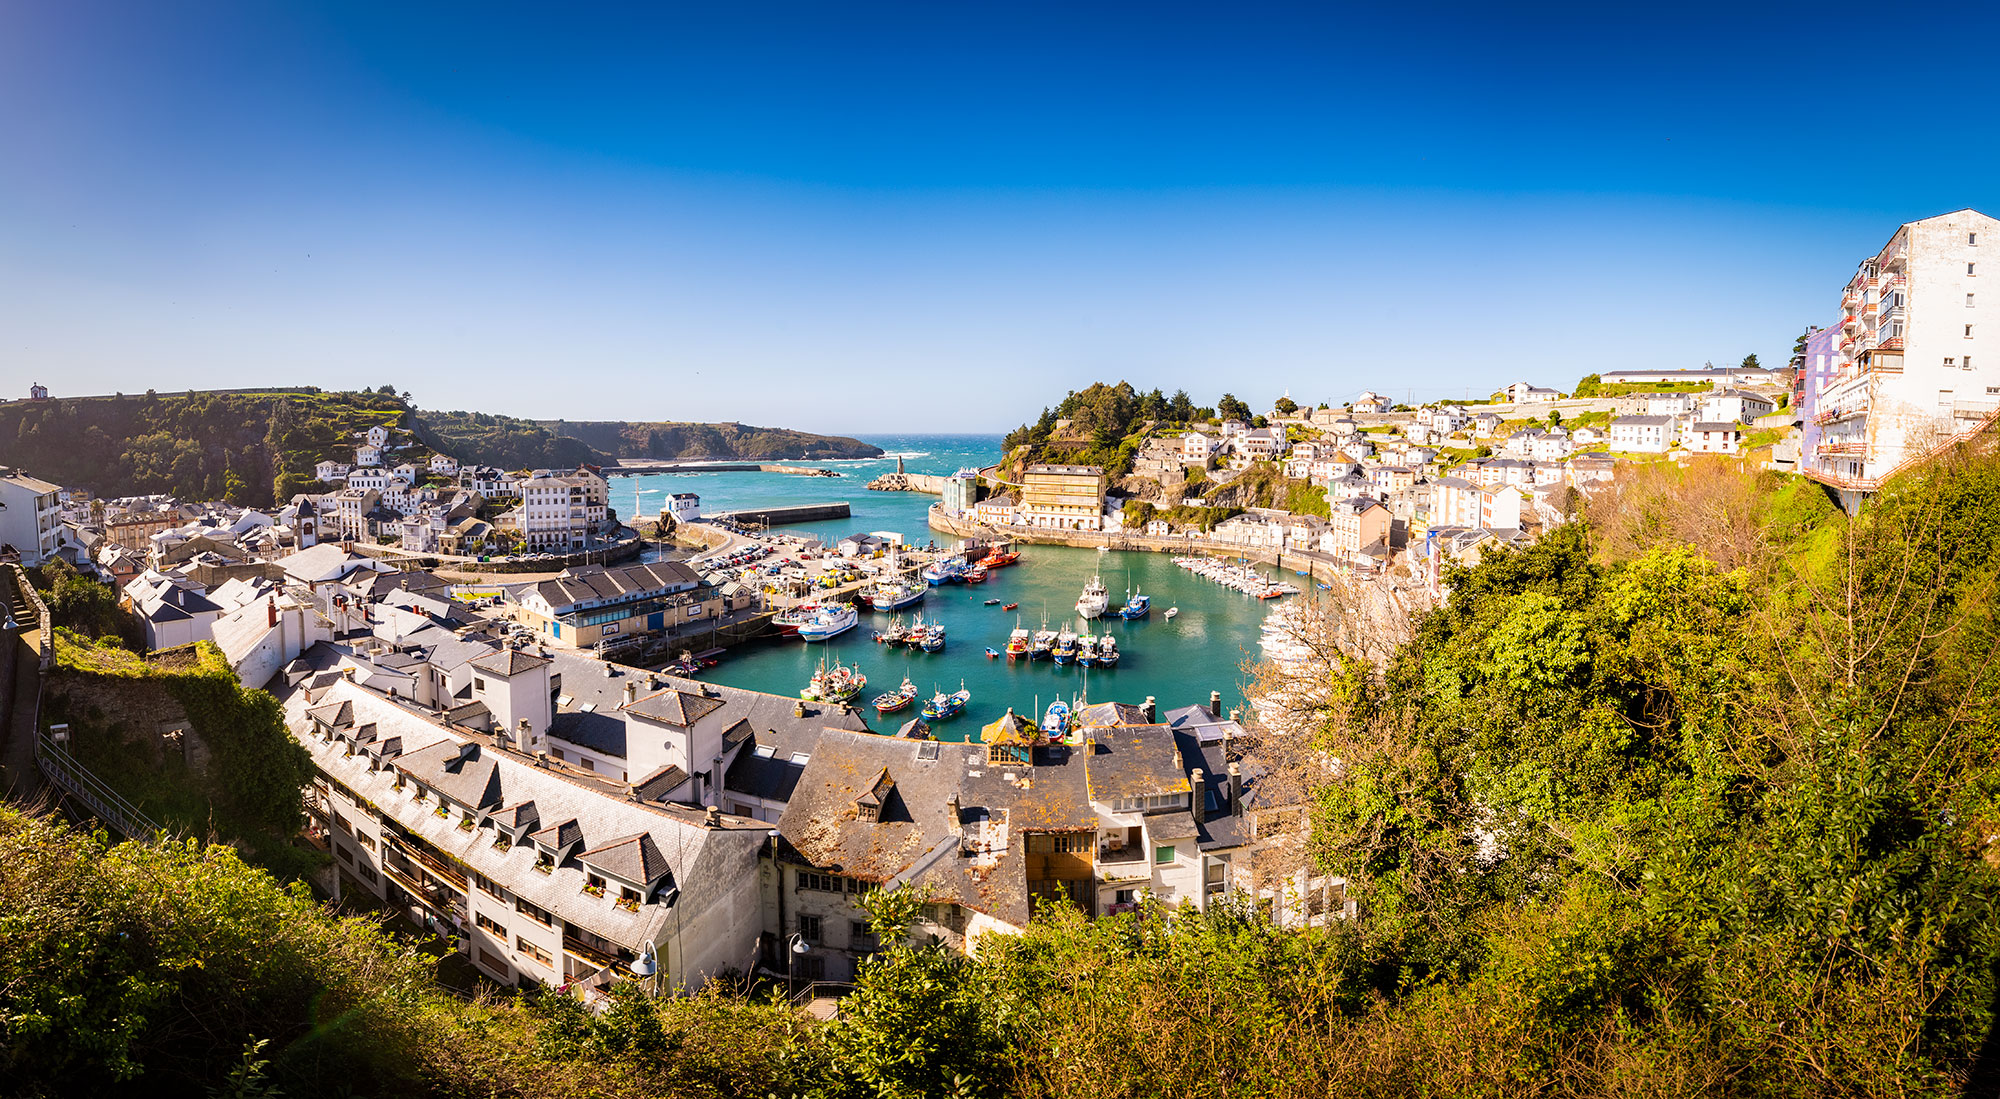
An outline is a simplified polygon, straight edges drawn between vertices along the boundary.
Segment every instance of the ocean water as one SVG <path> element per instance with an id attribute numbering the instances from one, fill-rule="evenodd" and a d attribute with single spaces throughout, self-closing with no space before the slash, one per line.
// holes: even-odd
<path id="1" fill-rule="evenodd" d="M 1022 545 L 1019 565 L 995 571 L 985 585 L 953 585 L 933 589 L 922 602 L 898 612 L 906 619 L 918 614 L 947 628 L 948 648 L 937 655 L 879 645 L 871 637 L 892 616 L 863 609 L 860 625 L 831 642 L 808 645 L 795 639 L 734 649 L 704 676 L 718 682 L 785 695 L 797 694 L 823 659 L 857 666 L 870 680 L 859 702 L 871 723 L 885 732 L 918 713 L 916 707 L 877 721 L 868 701 L 909 677 L 923 691 L 968 689 L 973 696 L 964 716 L 933 726 L 942 739 L 964 739 L 1009 709 L 1038 716 L 1053 699 L 1140 703 L 1152 695 L 1162 710 L 1208 700 L 1210 691 L 1221 691 L 1225 708 L 1244 707 L 1245 665 L 1256 657 L 1259 628 L 1273 606 L 1191 575 L 1161 554 Z M 868 479 L 894 469 L 894 458 L 824 464 L 851 474 L 839 479 L 756 473 L 684 474 L 612 479 L 612 501 L 622 515 L 656 513 L 664 492 L 697 491 L 705 511 L 849 500 L 855 515 L 849 520 L 794 526 L 832 540 L 856 531 L 897 530 L 911 543 L 930 541 L 926 512 L 937 497 L 914 493 L 872 493 L 863 487 Z M 1135 588 L 1152 596 L 1153 617 L 1131 623 L 1110 616 L 1088 624 L 1092 634 L 1114 633 L 1121 649 L 1121 662 L 1110 670 L 984 657 L 985 647 L 1001 650 L 1016 624 L 1032 629 L 1077 620 L 1073 604 L 1092 575 L 1101 575 L 1116 609 Z M 903 453 L 907 472 L 940 473 L 993 463 L 1000 455 L 1000 436 L 907 435 L 860 437 L 892 454 Z M 1013 613 L 984 603 L 987 598 L 1020 605 Z M 1174 605 L 1181 613 L 1169 622 L 1163 612 Z M 1293 583 L 1310 590 L 1310 580 L 1292 575 Z"/>

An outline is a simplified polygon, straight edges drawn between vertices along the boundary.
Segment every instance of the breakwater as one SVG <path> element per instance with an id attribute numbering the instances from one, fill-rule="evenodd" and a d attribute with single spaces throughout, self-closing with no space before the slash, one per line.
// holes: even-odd
<path id="1" fill-rule="evenodd" d="M 1058 530 L 1011 526 L 996 527 L 946 515 L 940 504 L 929 508 L 929 525 L 932 530 L 960 538 L 978 538 L 991 541 L 1146 552 L 1184 554 L 1214 554 L 1307 573 L 1314 579 L 1323 582 L 1351 579 L 1354 570 L 1326 554 L 1242 546 L 1183 535 L 1155 536 L 1132 532 L 1099 532 Z"/>
<path id="2" fill-rule="evenodd" d="M 849 518 L 852 508 L 847 500 L 827 503 L 740 509 L 715 513 L 706 517 L 712 519 L 722 519 L 744 524 L 780 525 Z"/>
<path id="3" fill-rule="evenodd" d="M 873 491 L 902 491 L 942 495 L 942 486 L 946 478 L 940 475 L 912 474 L 898 472 L 881 475 L 867 483 L 866 488 Z"/>
<path id="4" fill-rule="evenodd" d="M 830 469 L 767 463 L 699 463 L 681 462 L 659 463 L 627 463 L 614 467 L 608 467 L 603 470 L 605 477 L 636 476 L 682 473 L 760 472 L 819 477 L 841 477 L 841 473 Z"/>

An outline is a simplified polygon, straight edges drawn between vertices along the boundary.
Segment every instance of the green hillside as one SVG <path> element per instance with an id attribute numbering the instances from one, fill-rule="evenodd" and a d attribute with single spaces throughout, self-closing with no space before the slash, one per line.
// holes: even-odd
<path id="1" fill-rule="evenodd" d="M 602 465 L 616 461 L 578 440 L 560 436 L 532 421 L 492 413 L 425 410 L 419 413 L 418 434 L 437 450 L 452 455 L 462 463 L 493 466 L 509 470 L 541 468 L 572 468 L 582 464 Z"/>
<path id="2" fill-rule="evenodd" d="M 111 496 L 163 493 L 194 500 L 220 500 L 265 506 L 313 486 L 312 465 L 327 458 L 351 461 L 356 435 L 377 424 L 396 429 L 408 443 L 411 412 L 403 399 L 391 393 L 327 393 L 306 386 L 294 391 L 235 391 L 131 395 L 11 402 L 0 406 L 0 464 L 16 466 L 47 480 Z"/>
<path id="3" fill-rule="evenodd" d="M 599 451 L 619 457 L 660 459 L 697 458 L 775 460 L 789 459 L 814 460 L 880 457 L 882 449 L 852 438 L 822 435 L 787 429 L 749 426 L 739 423 L 628 422 L 618 421 L 539 421 L 540 425 L 562 436 L 578 440 Z"/>

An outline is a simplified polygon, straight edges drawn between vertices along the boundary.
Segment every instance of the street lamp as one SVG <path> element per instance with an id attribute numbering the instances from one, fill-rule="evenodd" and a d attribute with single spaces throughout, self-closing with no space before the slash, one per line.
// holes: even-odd
<path id="1" fill-rule="evenodd" d="M 808 953 L 810 948 L 803 938 L 802 933 L 795 932 L 788 938 L 786 960 L 788 993 L 796 994 L 795 957 Z"/>

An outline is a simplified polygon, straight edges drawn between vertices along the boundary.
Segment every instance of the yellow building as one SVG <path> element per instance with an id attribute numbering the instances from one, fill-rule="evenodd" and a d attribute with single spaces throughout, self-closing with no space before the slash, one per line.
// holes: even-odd
<path id="1" fill-rule="evenodd" d="M 1093 466 L 1033 464 L 1025 467 L 1021 489 L 1021 514 L 1028 525 L 1040 528 L 1095 531 L 1102 529 L 1107 478 L 1102 467 Z"/>

